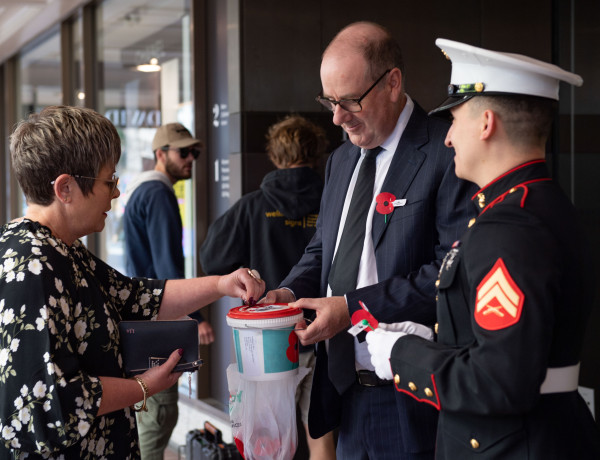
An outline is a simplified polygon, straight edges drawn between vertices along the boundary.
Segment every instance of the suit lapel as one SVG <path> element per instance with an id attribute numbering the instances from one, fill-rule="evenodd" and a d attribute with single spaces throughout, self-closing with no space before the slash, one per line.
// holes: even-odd
<path id="1" fill-rule="evenodd" d="M 320 214 L 323 218 L 323 228 L 339 229 L 340 225 L 340 221 L 349 184 L 360 155 L 360 148 L 348 142 L 346 149 L 337 151 L 335 155 L 340 155 L 339 160 L 339 164 L 332 167 L 332 175 L 329 179 L 328 189 L 331 190 L 331 194 L 328 198 L 327 209 L 326 213 L 320 212 Z M 333 232 L 323 232 L 323 261 L 332 261 L 338 231 Z"/>
<path id="2" fill-rule="evenodd" d="M 389 192 L 399 199 L 405 198 L 407 191 L 425 160 L 425 153 L 418 149 L 428 141 L 427 127 L 426 115 L 416 103 L 412 115 L 403 133 L 385 179 L 381 192 Z M 383 215 L 375 211 L 372 232 L 374 249 L 376 248 L 384 234 L 395 210 L 385 219 Z"/>

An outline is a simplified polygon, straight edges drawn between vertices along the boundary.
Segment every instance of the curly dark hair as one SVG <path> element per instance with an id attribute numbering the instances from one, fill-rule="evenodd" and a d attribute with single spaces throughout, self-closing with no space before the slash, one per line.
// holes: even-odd
<path id="1" fill-rule="evenodd" d="M 323 128 L 306 119 L 298 115 L 290 115 L 269 128 L 267 136 L 267 152 L 271 161 L 279 168 L 288 168 L 292 166 L 304 164 L 314 167 L 318 162 L 321 155 L 324 154 L 328 144 Z"/>

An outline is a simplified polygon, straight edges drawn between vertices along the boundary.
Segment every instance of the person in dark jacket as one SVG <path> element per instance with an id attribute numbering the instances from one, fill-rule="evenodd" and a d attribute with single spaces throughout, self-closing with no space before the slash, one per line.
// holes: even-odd
<path id="1" fill-rule="evenodd" d="M 124 225 L 127 275 L 157 279 L 178 279 L 185 278 L 184 256 L 182 242 L 182 222 L 178 201 L 173 187 L 178 181 L 191 179 L 193 162 L 199 157 L 202 142 L 195 138 L 181 123 L 168 123 L 157 128 L 152 144 L 156 167 L 137 176 L 128 185 L 124 198 L 126 206 L 123 219 Z M 148 413 L 138 414 L 138 427 L 142 460 L 162 460 L 170 438 L 178 419 L 178 384 L 151 397 L 148 401 Z M 210 323 L 197 311 L 189 315 L 198 322 L 199 344 L 208 345 L 214 341 L 214 333 Z"/>
<path id="2" fill-rule="evenodd" d="M 309 414 L 309 431 L 315 438 L 338 427 L 336 455 L 345 460 L 429 460 L 433 458 L 438 413 L 432 408 L 424 408 L 411 398 L 393 391 L 393 381 L 379 379 L 375 373 L 362 334 L 354 338 L 348 333 L 352 316 L 361 314 L 363 303 L 379 321 L 391 323 L 409 320 L 433 325 L 435 321 L 435 280 L 443 258 L 474 214 L 470 201 L 472 184 L 459 180 L 454 173 L 453 152 L 443 144 L 449 126 L 446 122 L 430 117 L 405 90 L 406 69 L 399 43 L 386 28 L 376 23 L 361 21 L 345 26 L 332 40 L 323 53 L 320 70 L 322 91 L 315 100 L 331 111 L 332 123 L 344 129 L 348 139 L 329 156 L 324 177 L 325 183 L 316 233 L 302 257 L 276 290 L 267 291 L 265 302 L 294 302 L 292 306 L 316 312 L 316 319 L 306 326 L 298 323 L 296 333 L 302 344 L 316 343 L 317 354 Z"/>
<path id="3" fill-rule="evenodd" d="M 551 178 L 545 163 L 545 147 L 556 109 L 560 81 L 581 86 L 581 77 L 550 64 L 519 55 L 491 51 L 439 38 L 436 43 L 452 62 L 451 96 L 437 111 L 450 110 L 453 120 L 445 144 L 455 148 L 456 176 L 475 182 L 480 188 L 472 200 L 479 213 L 445 257 L 438 276 L 437 341 L 424 340 L 423 325 L 403 323 L 381 325 L 365 338 L 378 376 L 393 379 L 397 390 L 440 410 L 435 459 L 600 459 L 600 433 L 578 390 L 578 377 L 585 327 L 592 306 L 593 278 L 589 247 L 571 201 Z"/>
<path id="4" fill-rule="evenodd" d="M 315 232 L 323 185 L 321 176 L 314 170 L 325 151 L 327 143 L 323 129 L 301 116 L 291 115 L 270 127 L 267 136 L 267 154 L 277 169 L 264 176 L 259 190 L 246 194 L 209 227 L 207 236 L 200 250 L 202 268 L 206 274 L 230 273 L 229 267 L 251 266 L 258 270 L 268 289 L 275 289 L 302 255 L 306 246 Z M 297 394 L 303 422 L 306 428 L 314 362 L 314 348 L 300 346 L 300 365 L 311 369 L 311 373 L 300 383 Z M 332 432 L 323 438 L 311 439 L 306 429 L 309 449 L 313 458 L 335 458 Z"/>

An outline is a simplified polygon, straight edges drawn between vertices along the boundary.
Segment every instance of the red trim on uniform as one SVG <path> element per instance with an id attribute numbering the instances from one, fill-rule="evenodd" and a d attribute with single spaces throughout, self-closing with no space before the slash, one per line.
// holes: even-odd
<path id="1" fill-rule="evenodd" d="M 523 188 L 523 195 L 521 199 L 520 206 L 522 208 L 524 207 L 525 201 L 528 194 L 528 189 L 526 185 L 525 184 L 521 184 L 516 187 L 521 188 Z M 542 180 L 537 180 L 540 181 Z M 530 181 L 529 183 L 531 183 Z"/>
<path id="2" fill-rule="evenodd" d="M 431 404 L 434 407 L 439 411 L 440 410 L 439 397 L 437 390 L 437 387 L 433 378 L 433 373 L 432 375 L 432 381 L 434 389 L 434 393 L 438 402 L 437 403 L 429 399 L 423 399 L 419 398 L 413 393 L 407 390 L 398 387 L 398 386 L 394 381 L 394 385 L 397 391 L 404 393 L 410 396 L 419 402 Z"/>
<path id="3" fill-rule="evenodd" d="M 510 189 L 499 196 L 485 207 L 480 214 L 482 214 L 486 211 L 494 206 L 500 202 L 502 202 L 507 195 L 511 193 L 511 190 L 519 188 L 523 188 L 523 195 L 521 199 L 520 207 L 522 208 L 524 207 L 526 198 L 528 194 L 528 190 L 527 185 L 538 182 L 546 181 L 550 181 L 550 178 L 541 178 L 539 179 L 535 179 L 521 183 L 510 188 Z"/>
<path id="4" fill-rule="evenodd" d="M 435 381 L 435 375 L 433 374 L 431 374 L 432 384 L 434 388 L 434 393 L 436 397 L 437 403 L 437 404 L 433 406 L 435 407 L 439 410 L 441 410 L 441 405 L 439 395 L 437 388 L 437 385 Z"/>
<path id="5" fill-rule="evenodd" d="M 527 162 L 512 169 L 508 171 L 497 177 L 493 180 L 487 184 L 475 193 L 471 199 L 472 200 L 476 198 L 478 194 L 485 190 L 487 188 L 492 184 L 496 182 L 502 178 L 510 174 L 515 171 L 523 168 L 533 164 L 541 163 L 545 163 L 546 161 L 542 159 L 538 159 L 540 160 L 533 160 L 529 162 Z"/>

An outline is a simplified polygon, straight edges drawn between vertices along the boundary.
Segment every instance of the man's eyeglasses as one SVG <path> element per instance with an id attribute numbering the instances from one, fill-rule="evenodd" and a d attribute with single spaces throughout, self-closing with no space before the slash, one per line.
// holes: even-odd
<path id="1" fill-rule="evenodd" d="M 194 146 L 190 147 L 174 148 L 166 146 L 167 147 L 163 147 L 160 149 L 166 152 L 170 150 L 172 150 L 179 153 L 181 159 L 186 159 L 190 154 L 193 156 L 194 160 L 198 158 L 200 154 L 200 149 Z"/>
<path id="2" fill-rule="evenodd" d="M 334 100 L 320 95 L 316 97 L 316 101 L 318 102 L 331 111 L 335 111 L 335 106 L 338 105 L 343 109 L 349 112 L 354 112 L 352 113 L 360 112 L 362 109 L 361 102 L 371 91 L 392 69 L 387 69 L 359 98 L 353 99 L 348 99 Z"/>
<path id="3" fill-rule="evenodd" d="M 92 180 L 98 180 L 103 181 L 111 185 L 110 186 L 111 195 L 114 193 L 118 186 L 119 182 L 119 177 L 114 174 L 113 174 L 111 178 L 112 179 L 106 179 L 87 176 L 77 175 L 70 175 L 75 178 L 76 178 Z M 50 182 L 53 184 L 54 182 L 55 181 Z"/>

